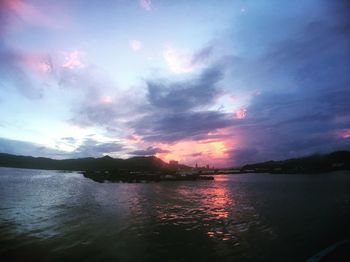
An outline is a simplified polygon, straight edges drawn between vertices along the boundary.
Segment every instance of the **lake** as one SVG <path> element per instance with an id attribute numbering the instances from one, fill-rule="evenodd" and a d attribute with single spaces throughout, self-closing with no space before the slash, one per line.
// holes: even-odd
<path id="1" fill-rule="evenodd" d="M 149 183 L 97 183 L 78 173 L 65 173 L 52 171 L 0 168 L 0 256 L 2 261 L 261 261 L 303 261 L 320 250 L 338 241 L 350 237 L 350 172 L 345 171 L 318 175 L 287 175 L 255 174 L 221 175 L 215 176 L 215 181 L 189 181 Z"/>

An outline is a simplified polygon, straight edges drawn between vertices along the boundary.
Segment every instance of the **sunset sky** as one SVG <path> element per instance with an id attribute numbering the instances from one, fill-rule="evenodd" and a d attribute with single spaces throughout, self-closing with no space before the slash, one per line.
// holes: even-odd
<path id="1" fill-rule="evenodd" d="M 107 155 L 123 158 L 142 155 L 155 155 L 166 161 L 173 159 L 191 165 L 229 166 L 273 159 L 281 159 L 350 148 L 350 3 L 345 0 L 268 1 L 252 0 L 192 0 L 59 0 L 0 0 L 0 152 L 57 158 L 96 157 Z"/>

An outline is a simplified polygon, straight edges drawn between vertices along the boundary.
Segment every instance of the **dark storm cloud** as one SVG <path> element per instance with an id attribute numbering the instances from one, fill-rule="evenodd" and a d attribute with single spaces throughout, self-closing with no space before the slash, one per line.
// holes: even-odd
<path id="1" fill-rule="evenodd" d="M 145 156 L 154 155 L 158 153 L 170 153 L 170 151 L 168 150 L 162 149 L 158 147 L 148 147 L 147 149 L 143 150 L 136 150 L 129 153 L 131 155 L 141 156 Z"/>
<path id="2" fill-rule="evenodd" d="M 172 143 L 180 140 L 189 139 L 199 140 L 206 137 L 208 133 L 224 127 L 232 125 L 232 117 L 224 113 L 206 109 L 214 103 L 216 98 L 220 95 L 221 91 L 219 84 L 223 77 L 224 69 L 221 65 L 216 65 L 204 70 L 200 76 L 194 79 L 183 82 L 178 82 L 169 84 L 161 82 L 148 82 L 148 99 L 149 105 L 145 114 L 142 118 L 130 123 L 131 126 L 137 134 L 142 136 L 145 141 Z"/>
<path id="3" fill-rule="evenodd" d="M 204 139 L 209 132 L 212 132 L 218 129 L 230 126 L 233 122 L 231 116 L 215 111 L 202 111 L 198 112 L 188 112 L 161 114 L 154 113 L 136 122 L 133 127 L 137 130 L 138 134 L 142 136 L 145 141 L 149 141 L 170 143 L 186 139 L 199 140 Z"/>
<path id="4" fill-rule="evenodd" d="M 148 93 L 148 101 L 155 110 L 161 110 L 171 112 L 183 112 L 195 108 L 205 106 L 213 102 L 216 97 L 218 96 L 220 91 L 218 85 L 223 76 L 222 67 L 213 67 L 203 72 L 198 79 L 193 79 L 183 82 L 169 83 L 157 81 L 150 81 L 147 83 Z"/>

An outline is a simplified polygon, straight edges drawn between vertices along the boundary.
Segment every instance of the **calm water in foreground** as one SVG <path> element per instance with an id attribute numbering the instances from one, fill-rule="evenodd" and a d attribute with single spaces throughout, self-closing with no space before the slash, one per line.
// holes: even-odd
<path id="1" fill-rule="evenodd" d="M 318 251 L 337 241 L 349 237 L 350 233 L 350 172 L 341 172 L 318 175 L 277 175 L 261 174 L 225 175 L 216 176 L 215 181 L 200 181 L 166 182 L 141 184 L 106 183 L 99 184 L 76 173 L 0 168 L 0 253 L 1 261 L 116 261 L 303 261 Z"/>

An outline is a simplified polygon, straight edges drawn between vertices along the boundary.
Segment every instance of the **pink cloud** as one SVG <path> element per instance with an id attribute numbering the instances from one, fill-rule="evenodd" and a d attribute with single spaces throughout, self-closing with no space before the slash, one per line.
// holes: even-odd
<path id="1" fill-rule="evenodd" d="M 52 71 L 52 67 L 50 59 L 51 58 L 46 55 L 33 53 L 18 53 L 18 61 L 26 67 L 31 70 L 37 73 L 46 74 L 50 73 Z"/>
<path id="2" fill-rule="evenodd" d="M 64 53 L 65 57 L 64 56 L 65 61 L 62 66 L 62 67 L 72 69 L 81 68 L 85 67 L 85 65 L 81 60 L 83 53 L 79 51 L 75 50 L 76 51 L 68 52 Z"/>
<path id="3" fill-rule="evenodd" d="M 46 62 L 48 61 L 41 60 L 43 61 L 37 60 L 39 61 L 34 61 L 32 65 L 31 64 L 31 68 L 35 70 L 35 71 L 39 73 L 46 74 L 50 73 L 52 70 L 50 63 Z"/>
<path id="4" fill-rule="evenodd" d="M 138 51 L 142 48 L 142 43 L 138 40 L 137 40 L 133 39 L 135 40 L 131 40 L 129 41 L 130 47 L 131 47 L 133 51 L 137 52 Z"/>
<path id="5" fill-rule="evenodd" d="M 151 11 L 153 8 L 153 6 L 151 0 L 139 0 L 139 3 L 142 8 L 147 11 Z"/>
<path id="6" fill-rule="evenodd" d="M 246 118 L 247 114 L 247 110 L 245 108 L 241 108 L 235 111 L 235 117 L 238 119 L 242 119 Z"/>
<path id="7" fill-rule="evenodd" d="M 339 131 L 338 130 L 338 134 L 341 138 L 345 139 L 349 139 L 350 137 L 350 129 L 343 129 Z"/>
<path id="8" fill-rule="evenodd" d="M 11 29 L 20 30 L 25 26 L 29 25 L 32 26 L 36 26 L 53 28 L 57 28 L 61 27 L 62 23 L 67 20 L 66 18 L 58 20 L 53 17 L 58 14 L 53 14 L 53 10 L 55 12 L 59 10 L 58 6 L 50 6 L 49 10 L 44 11 L 39 9 L 39 7 L 27 1 L 19 0 L 3 0 L 1 4 L 0 3 L 0 8 L 4 10 L 6 15 L 7 22 Z M 60 12 L 59 16 L 61 17 L 64 15 Z"/>

